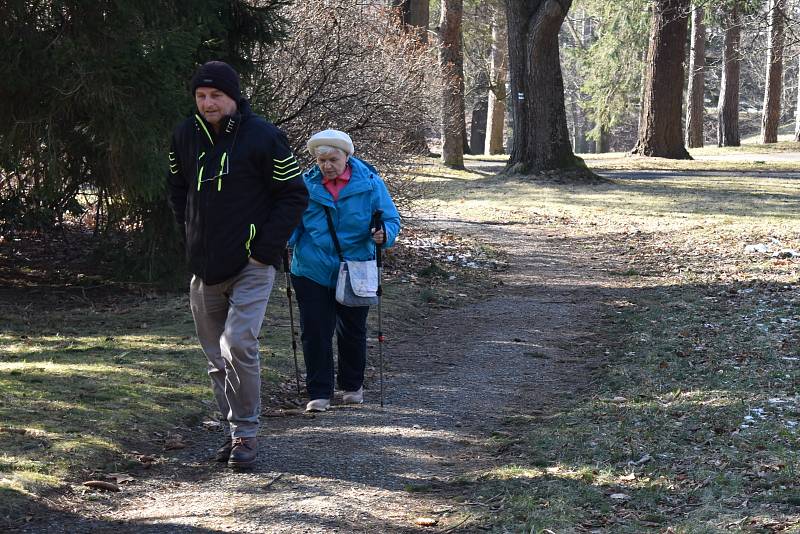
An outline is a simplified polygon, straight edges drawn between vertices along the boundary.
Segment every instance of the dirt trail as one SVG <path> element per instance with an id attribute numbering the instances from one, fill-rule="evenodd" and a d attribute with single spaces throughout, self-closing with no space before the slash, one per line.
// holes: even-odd
<path id="1" fill-rule="evenodd" d="M 267 418 L 263 421 L 258 466 L 252 473 L 236 473 L 207 460 L 220 435 L 198 432 L 193 445 L 176 454 L 175 464 L 131 486 L 94 509 L 95 518 L 79 518 L 84 512 L 43 525 L 31 525 L 26 532 L 153 532 L 406 532 L 479 531 L 487 508 L 456 502 L 451 491 L 437 491 L 438 486 L 480 473 L 499 462 L 489 442 L 492 431 L 509 431 L 508 417 L 553 410 L 589 387 L 592 369 L 598 363 L 590 358 L 600 303 L 609 296 L 598 278 L 600 270 L 569 238 L 524 225 L 481 225 L 463 222 L 454 230 L 469 234 L 507 252 L 510 268 L 500 275 L 505 284 L 481 303 L 430 314 L 426 327 L 392 333 L 385 352 L 388 364 L 385 408 L 379 407 L 377 375 L 367 383 L 366 404 L 356 407 L 337 406 L 323 415 Z M 435 528 L 419 529 L 413 521 L 422 515 L 440 520 Z"/>

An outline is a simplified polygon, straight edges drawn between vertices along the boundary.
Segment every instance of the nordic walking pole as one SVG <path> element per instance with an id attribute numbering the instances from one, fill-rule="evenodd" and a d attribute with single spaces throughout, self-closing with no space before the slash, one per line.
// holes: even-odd
<path id="1" fill-rule="evenodd" d="M 378 301 L 378 339 L 379 361 L 380 391 L 380 407 L 384 406 L 383 354 L 382 347 L 384 340 L 382 329 L 382 254 L 383 242 L 379 245 L 376 245 L 376 259 L 378 271 L 378 287 L 377 291 Z M 384 228 L 381 218 L 383 210 L 376 210 L 373 215 L 371 225 L 371 229 L 376 231 Z M 386 234 L 384 229 L 383 243 L 385 243 L 386 239 Z"/>
<path id="2" fill-rule="evenodd" d="M 288 301 L 290 319 L 291 337 L 291 341 L 294 359 L 295 373 L 296 383 L 298 395 L 301 394 L 299 370 L 297 354 L 297 347 L 293 316 L 292 295 L 289 264 L 289 252 L 288 248 L 285 248 L 283 254 L 283 264 L 286 280 L 286 289 Z"/>

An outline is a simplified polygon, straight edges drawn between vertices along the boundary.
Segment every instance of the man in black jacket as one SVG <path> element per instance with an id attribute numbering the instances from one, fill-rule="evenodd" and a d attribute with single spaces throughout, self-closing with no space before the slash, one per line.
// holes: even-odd
<path id="1" fill-rule="evenodd" d="M 215 457 L 233 467 L 249 467 L 255 462 L 260 408 L 260 371 L 258 337 L 276 272 L 286 242 L 307 206 L 308 196 L 299 167 L 283 132 L 251 111 L 248 101 L 241 96 L 238 73 L 226 63 L 213 61 L 200 66 L 191 82 L 198 113 L 182 122 L 173 132 L 168 173 L 169 197 L 178 223 L 184 231 L 188 263 L 193 276 L 190 287 L 190 302 L 198 337 L 209 364 L 208 369 L 214 394 L 220 410 L 227 421 L 225 442 Z"/>

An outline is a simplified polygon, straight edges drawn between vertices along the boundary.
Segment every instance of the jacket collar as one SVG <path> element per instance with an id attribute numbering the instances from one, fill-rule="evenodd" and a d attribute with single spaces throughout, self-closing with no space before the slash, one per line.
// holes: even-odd
<path id="1" fill-rule="evenodd" d="M 213 146 L 218 139 L 233 133 L 239 124 L 252 114 L 252 110 L 247 100 L 242 97 L 237 104 L 237 111 L 233 114 L 224 118 L 222 122 L 219 134 L 216 133 L 212 125 L 202 117 L 198 110 L 194 114 L 195 120 L 195 127 L 197 131 L 203 139 Z"/>
<path id="2" fill-rule="evenodd" d="M 347 187 L 342 190 L 339 196 L 339 201 L 352 195 L 371 189 L 371 184 L 369 179 L 372 174 L 376 174 L 376 170 L 370 165 L 351 155 L 349 162 L 351 169 L 351 177 Z M 314 165 L 306 174 L 306 180 L 310 197 L 317 202 L 329 206 L 333 206 L 334 202 L 332 196 L 322 184 L 322 174 L 318 166 Z"/>

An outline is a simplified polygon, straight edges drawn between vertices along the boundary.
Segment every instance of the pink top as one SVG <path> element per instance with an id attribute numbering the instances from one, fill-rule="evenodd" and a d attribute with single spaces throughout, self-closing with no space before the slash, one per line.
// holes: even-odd
<path id="1" fill-rule="evenodd" d="M 322 183 L 326 189 L 330 192 L 333 197 L 334 201 L 337 201 L 341 190 L 346 186 L 350 179 L 352 173 L 349 164 L 345 169 L 342 174 L 332 179 L 324 178 L 323 176 Z"/>

